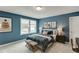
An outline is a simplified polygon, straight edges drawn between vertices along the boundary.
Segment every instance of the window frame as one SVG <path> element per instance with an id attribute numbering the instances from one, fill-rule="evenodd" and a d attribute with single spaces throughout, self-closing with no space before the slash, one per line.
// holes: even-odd
<path id="1" fill-rule="evenodd" d="M 24 18 L 21 18 L 20 21 L 20 35 L 30 34 L 37 33 L 37 21 L 36 20 L 32 20 Z M 25 33 L 22 32 L 23 28 L 22 30 L 22 20 L 27 21 L 28 21 L 28 33 L 25 32 Z M 35 25 L 36 23 L 36 28 L 35 32 L 30 32 L 31 27 L 30 29 L 31 25 L 31 21 L 35 21 L 36 22 Z M 24 23 L 25 23 L 25 22 L 24 21 Z"/>
<path id="2" fill-rule="evenodd" d="M 32 33 L 36 33 L 37 31 L 37 21 L 35 20 L 30 20 L 30 24 L 29 28 L 30 26 L 29 32 Z M 36 27 L 35 30 L 36 28 L 35 32 L 30 32 L 31 26 L 31 21 L 34 21 L 36 26 L 34 27 Z"/>

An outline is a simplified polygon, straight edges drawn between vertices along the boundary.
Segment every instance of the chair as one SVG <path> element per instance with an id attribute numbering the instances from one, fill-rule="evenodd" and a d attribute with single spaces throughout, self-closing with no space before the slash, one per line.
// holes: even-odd
<path id="1" fill-rule="evenodd" d="M 73 48 L 73 39 L 71 39 L 71 42 L 72 50 L 78 53 L 79 53 L 79 39 L 76 38 L 76 42 L 78 46 L 78 48 Z"/>

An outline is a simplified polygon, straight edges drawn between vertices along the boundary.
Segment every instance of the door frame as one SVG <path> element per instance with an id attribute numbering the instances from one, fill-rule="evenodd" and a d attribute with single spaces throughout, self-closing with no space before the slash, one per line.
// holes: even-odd
<path id="1" fill-rule="evenodd" d="M 79 17 L 79 16 L 71 16 L 73 17 L 69 17 L 69 41 L 71 44 L 71 40 L 73 36 L 72 33 L 71 29 L 72 27 L 72 18 L 77 17 Z"/>

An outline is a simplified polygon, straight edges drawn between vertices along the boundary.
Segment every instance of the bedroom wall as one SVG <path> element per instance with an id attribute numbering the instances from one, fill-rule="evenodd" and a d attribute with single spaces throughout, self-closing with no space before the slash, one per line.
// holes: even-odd
<path id="1" fill-rule="evenodd" d="M 32 20 L 37 20 L 37 19 L 31 17 L 19 15 L 7 12 L 1 11 L 0 12 L 0 17 L 8 17 L 12 18 L 12 31 L 10 32 L 0 32 L 0 44 L 3 44 L 15 41 L 23 39 L 27 37 L 27 35 L 20 35 L 20 19 L 21 17 L 24 18 Z M 37 22 L 38 22 L 39 21 L 37 21 Z M 38 28 L 38 25 L 37 26 Z"/>
<path id="2" fill-rule="evenodd" d="M 65 31 L 66 36 L 69 37 L 69 17 L 75 16 L 79 16 L 79 12 L 74 12 L 72 13 L 66 14 L 54 16 L 52 16 L 40 19 L 39 22 L 39 27 L 42 27 L 44 22 L 56 21 L 57 23 L 57 27 L 62 24 L 63 24 Z M 69 39 L 66 40 L 69 41 Z"/>

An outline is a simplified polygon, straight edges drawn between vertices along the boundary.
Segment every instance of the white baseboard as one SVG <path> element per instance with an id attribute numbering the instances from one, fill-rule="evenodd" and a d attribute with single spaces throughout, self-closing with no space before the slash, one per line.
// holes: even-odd
<path id="1" fill-rule="evenodd" d="M 20 40 L 8 43 L 0 45 L 0 47 L 7 46 L 7 45 L 16 44 L 16 43 L 24 41 L 26 39 L 21 39 L 23 40 Z"/>

